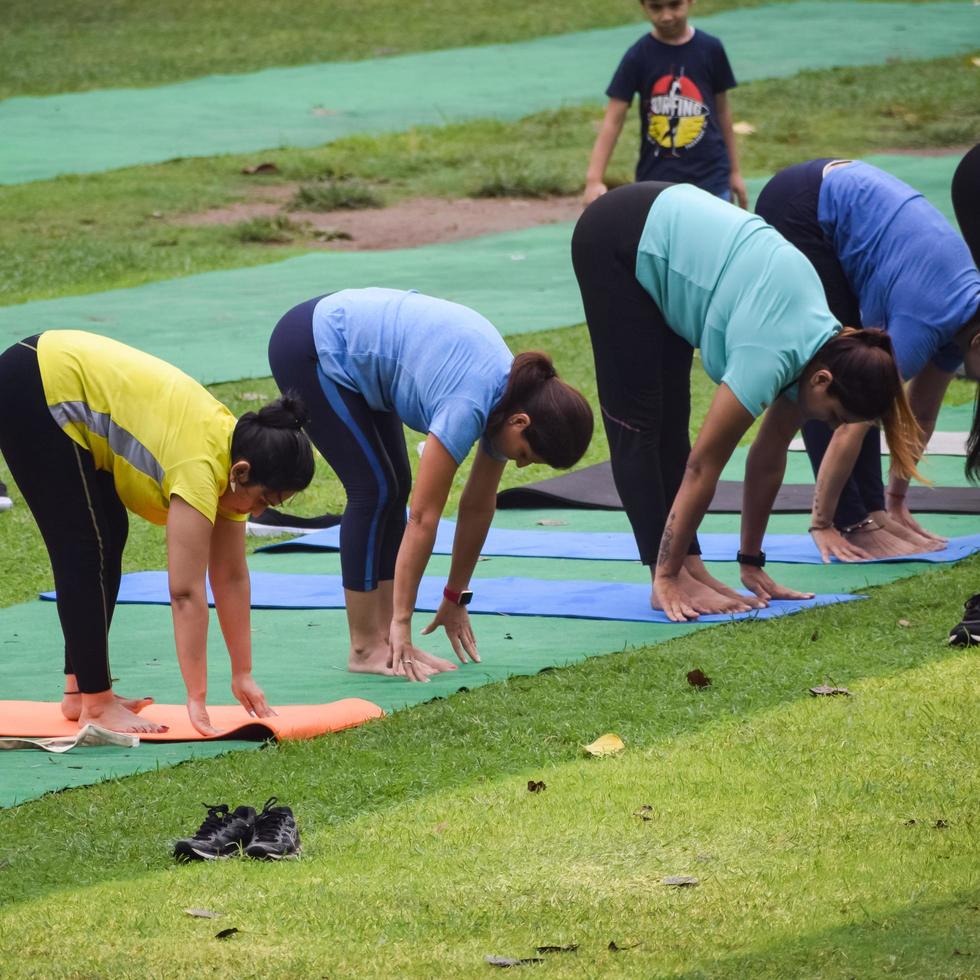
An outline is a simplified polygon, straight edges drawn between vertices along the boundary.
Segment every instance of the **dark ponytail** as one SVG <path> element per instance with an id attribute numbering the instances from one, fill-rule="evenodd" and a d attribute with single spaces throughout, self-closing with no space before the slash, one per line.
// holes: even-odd
<path id="1" fill-rule="evenodd" d="M 828 395 L 838 398 L 845 411 L 859 419 L 867 421 L 880 420 L 886 436 L 895 472 L 902 479 L 916 478 L 925 482 L 915 468 L 923 450 L 923 434 L 909 405 L 895 358 L 891 338 L 882 330 L 845 328 L 821 348 L 811 362 L 813 369 L 826 368 L 834 378 L 827 390 Z"/>
<path id="2" fill-rule="evenodd" d="M 533 453 L 554 468 L 567 469 L 579 461 L 589 445 L 594 425 L 592 409 L 582 394 L 559 378 L 550 357 L 543 352 L 525 352 L 517 355 L 512 365 L 505 393 L 488 418 L 487 433 L 491 440 L 515 413 L 527 413 L 531 423 L 523 432 Z"/>
<path id="3" fill-rule="evenodd" d="M 306 488 L 312 480 L 314 473 L 314 457 L 309 438 L 302 430 L 308 419 L 303 402 L 296 396 L 288 393 L 264 406 L 257 412 L 246 412 L 238 421 L 233 434 L 231 446 L 232 463 L 245 459 L 250 465 L 249 482 L 260 484 L 270 490 L 282 492 L 297 492 Z"/>

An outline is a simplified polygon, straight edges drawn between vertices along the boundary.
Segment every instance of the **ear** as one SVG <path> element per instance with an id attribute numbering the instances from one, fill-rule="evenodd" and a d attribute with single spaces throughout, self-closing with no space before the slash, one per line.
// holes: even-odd
<path id="1" fill-rule="evenodd" d="M 818 368 L 810 377 L 809 382 L 812 388 L 817 389 L 826 389 L 833 381 L 833 375 L 827 368 Z"/>
<path id="2" fill-rule="evenodd" d="M 519 432 L 526 428 L 530 425 L 530 417 L 526 414 L 528 413 L 521 412 L 515 413 L 508 418 L 508 424 L 517 428 Z"/>
<path id="3" fill-rule="evenodd" d="M 249 482 L 250 470 L 250 463 L 246 460 L 239 460 L 232 464 L 230 471 L 230 479 L 240 485 L 245 485 Z"/>

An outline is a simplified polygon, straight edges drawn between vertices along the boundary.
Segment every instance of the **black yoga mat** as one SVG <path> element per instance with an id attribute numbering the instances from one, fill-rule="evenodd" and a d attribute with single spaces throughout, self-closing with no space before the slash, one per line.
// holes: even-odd
<path id="1" fill-rule="evenodd" d="M 567 508 L 621 510 L 622 505 L 614 484 L 609 461 L 568 474 L 500 492 L 497 496 L 498 509 L 551 508 Z M 980 513 L 980 487 L 963 488 L 951 487 L 914 487 L 910 488 L 908 498 L 911 510 L 921 512 L 959 514 Z M 813 486 L 805 484 L 783 484 L 777 496 L 772 512 L 789 513 L 807 513 L 811 511 Z M 742 483 L 737 481 L 720 481 L 709 509 L 712 513 L 741 513 Z"/>

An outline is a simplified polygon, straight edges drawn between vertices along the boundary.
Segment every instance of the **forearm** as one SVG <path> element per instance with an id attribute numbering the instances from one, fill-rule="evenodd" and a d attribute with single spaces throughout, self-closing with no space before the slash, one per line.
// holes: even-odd
<path id="1" fill-rule="evenodd" d="M 495 512 L 494 505 L 492 501 L 488 506 L 460 507 L 454 539 L 448 586 L 455 591 L 466 588 L 469 584 Z"/>
<path id="2" fill-rule="evenodd" d="M 228 578 L 212 576 L 211 583 L 219 622 L 229 655 L 233 675 L 252 672 L 250 612 L 250 581 L 246 570 L 245 575 L 237 574 Z"/>
<path id="3" fill-rule="evenodd" d="M 190 699 L 205 700 L 207 692 L 207 638 L 209 617 L 206 596 L 202 583 L 200 590 L 171 596 L 171 601 L 177 657 L 183 679 Z"/>
<path id="4" fill-rule="evenodd" d="M 683 481 L 668 515 L 657 558 L 656 575 L 675 576 L 679 574 L 690 545 L 700 523 L 709 506 L 714 494 L 720 472 L 720 467 L 689 462 Z"/>
<path id="5" fill-rule="evenodd" d="M 439 517 L 438 513 L 430 515 L 415 515 L 410 513 L 396 561 L 393 588 L 393 619 L 398 622 L 407 623 L 411 621 L 417 598 L 419 584 L 434 547 Z"/>
<path id="6" fill-rule="evenodd" d="M 840 427 L 835 431 L 819 468 L 816 478 L 810 525 L 817 528 L 831 527 L 841 494 L 859 456 L 862 444 L 869 427 L 866 423 L 853 423 Z"/>
<path id="7" fill-rule="evenodd" d="M 787 456 L 786 447 L 765 451 L 754 444 L 748 454 L 743 491 L 740 549 L 746 554 L 758 554 L 762 549 L 762 543 L 767 525 L 775 500 L 784 478 Z"/>
<path id="8" fill-rule="evenodd" d="M 586 178 L 587 184 L 600 183 L 604 182 L 605 174 L 619 135 L 619 129 L 605 121 L 598 135 L 590 157 Z"/>

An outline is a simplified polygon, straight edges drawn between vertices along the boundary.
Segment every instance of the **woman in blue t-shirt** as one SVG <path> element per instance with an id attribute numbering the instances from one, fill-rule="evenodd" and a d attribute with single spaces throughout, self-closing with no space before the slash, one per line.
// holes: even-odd
<path id="1" fill-rule="evenodd" d="M 819 418 L 833 425 L 863 419 L 881 419 L 893 446 L 895 463 L 906 476 L 914 473 L 915 429 L 887 335 L 880 331 L 845 331 L 827 309 L 818 278 L 805 258 L 762 220 L 690 185 L 647 182 L 619 188 L 597 199 L 581 216 L 573 235 L 572 254 L 592 340 L 603 419 L 610 446 L 613 475 L 645 564 L 653 571 L 652 604 L 677 622 L 705 613 L 744 611 L 774 598 L 800 598 L 804 595 L 777 585 L 765 572 L 761 543 L 770 509 L 782 480 L 788 446 L 802 419 Z M 740 552 L 743 583 L 756 595 L 747 599 L 708 574 L 701 558 L 695 532 L 710 503 L 721 472 L 744 433 L 763 412 L 765 417 L 747 461 Z M 699 348 L 704 369 L 719 386 L 692 451 L 689 440 L 690 374 L 694 349 Z"/>
<path id="2" fill-rule="evenodd" d="M 507 460 L 568 468 L 576 463 L 587 449 L 593 429 L 592 411 L 582 395 L 558 378 L 548 355 L 530 351 L 514 357 L 492 324 L 470 308 L 410 291 L 370 288 L 344 290 L 308 301 L 292 309 L 280 320 L 271 338 L 268 358 L 280 389 L 301 393 L 310 417 L 306 432 L 344 485 L 348 500 L 341 523 L 341 563 L 351 641 L 349 670 L 402 675 L 417 682 L 455 666 L 412 645 L 411 620 L 420 580 L 433 548 L 437 528 L 457 470 L 475 444 L 480 443 L 460 503 L 450 571 L 442 605 L 423 635 L 443 625 L 460 662 L 480 660 L 467 612 L 470 579 L 494 513 L 499 482 Z M 427 435 L 414 490 L 402 425 Z"/>
<path id="3" fill-rule="evenodd" d="M 844 324 L 883 328 L 891 337 L 900 373 L 910 382 L 908 398 L 926 441 L 932 433 L 946 388 L 960 364 L 965 362 L 967 376 L 980 380 L 980 274 L 966 244 L 949 223 L 919 192 L 895 177 L 865 162 L 818 159 L 787 168 L 775 175 L 761 192 L 755 210 L 808 258 L 819 275 L 831 311 Z M 835 432 L 816 419 L 804 425 L 804 440 L 818 481 L 812 516 L 813 537 L 823 555 L 846 560 L 904 555 L 939 549 L 946 543 L 922 528 L 912 517 L 905 501 L 909 481 L 892 469 L 887 490 L 882 480 L 880 430 L 864 423 L 844 426 Z M 966 470 L 980 477 L 980 461 L 974 457 Z M 977 433 L 980 422 L 975 416 L 972 432 Z"/>

